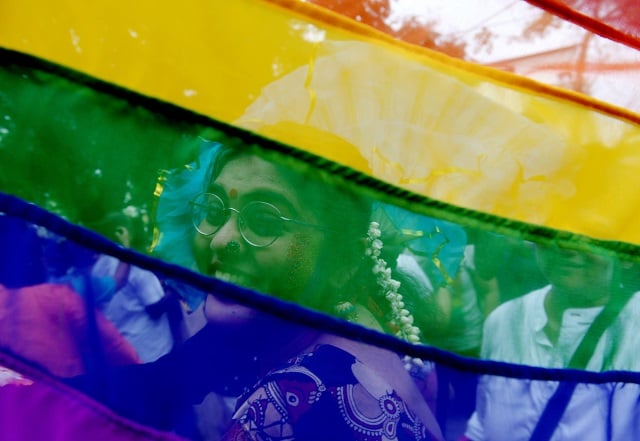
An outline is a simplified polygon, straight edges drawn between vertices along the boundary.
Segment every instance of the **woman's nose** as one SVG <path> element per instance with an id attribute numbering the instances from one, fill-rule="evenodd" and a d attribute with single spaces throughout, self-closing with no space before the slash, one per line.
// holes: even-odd
<path id="1" fill-rule="evenodd" d="M 211 238 L 210 247 L 215 251 L 226 249 L 228 243 L 233 241 L 240 244 L 244 243 L 241 233 L 238 226 L 238 213 L 234 212 L 230 212 L 226 221 L 222 226 Z"/>

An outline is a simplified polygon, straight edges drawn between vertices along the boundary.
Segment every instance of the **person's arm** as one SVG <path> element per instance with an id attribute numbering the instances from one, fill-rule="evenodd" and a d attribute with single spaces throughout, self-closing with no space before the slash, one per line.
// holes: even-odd
<path id="1" fill-rule="evenodd" d="M 457 441 L 484 441 L 484 432 L 482 422 L 478 414 L 478 409 L 472 415 L 468 421 L 467 426 L 465 432 Z"/>
<path id="2" fill-rule="evenodd" d="M 481 377 L 476 390 L 476 408 L 467 422 L 466 430 L 462 436 L 456 441 L 483 441 L 485 437 L 484 423 L 485 407 L 487 401 L 486 392 L 486 386 Z M 495 313 L 494 316 L 485 321 L 483 329 L 483 337 L 481 345 L 480 357 L 483 359 L 489 359 L 493 352 L 493 339 L 500 338 L 500 334 L 496 326 Z"/>
<path id="3" fill-rule="evenodd" d="M 126 284 L 128 280 L 131 266 L 127 262 L 119 261 L 114 273 L 113 278 L 115 281 L 115 290 L 116 292 L 123 288 Z"/>
<path id="4" fill-rule="evenodd" d="M 160 300 L 152 304 L 146 306 L 145 309 L 146 313 L 154 320 L 158 320 L 161 316 L 169 311 L 173 304 L 172 301 L 173 300 L 170 296 L 166 295 Z"/>
<path id="5" fill-rule="evenodd" d="M 154 320 L 158 319 L 171 308 L 173 299 L 165 293 L 164 289 L 160 281 L 154 273 L 136 268 L 136 272 L 129 278 L 130 283 L 134 286 L 135 291 L 141 302 L 144 306 L 146 313 Z"/>
<path id="6" fill-rule="evenodd" d="M 256 357 L 252 352 L 245 350 L 242 342 L 247 336 L 231 336 L 223 329 L 208 325 L 174 350 L 154 362 L 141 364 L 105 368 L 95 375 L 83 375 L 66 379 L 65 382 L 107 406 L 117 413 L 138 422 L 163 430 L 171 430 L 191 411 L 192 405 L 200 403 L 209 392 L 214 392 L 228 396 L 238 396 L 244 388 L 254 383 L 257 378 L 257 366 L 253 361 Z"/>

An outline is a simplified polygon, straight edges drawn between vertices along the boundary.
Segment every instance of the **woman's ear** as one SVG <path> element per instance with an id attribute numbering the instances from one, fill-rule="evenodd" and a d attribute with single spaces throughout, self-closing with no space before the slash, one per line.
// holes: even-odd
<path id="1" fill-rule="evenodd" d="M 115 230 L 115 235 L 116 241 L 126 248 L 129 248 L 131 244 L 131 239 L 129 230 L 126 227 L 122 226 L 117 226 Z"/>

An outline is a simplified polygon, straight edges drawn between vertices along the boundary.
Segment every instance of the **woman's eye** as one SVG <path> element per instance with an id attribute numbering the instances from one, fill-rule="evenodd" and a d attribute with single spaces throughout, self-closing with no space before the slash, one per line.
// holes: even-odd
<path id="1" fill-rule="evenodd" d="M 256 209 L 248 211 L 244 217 L 248 227 L 255 233 L 262 236 L 268 237 L 281 235 L 283 230 L 283 222 L 278 214 L 271 210 L 265 210 Z"/>
<path id="2" fill-rule="evenodd" d="M 217 226 L 221 225 L 225 223 L 225 209 L 221 206 L 214 205 L 207 208 L 205 219 L 206 222 L 211 225 Z"/>

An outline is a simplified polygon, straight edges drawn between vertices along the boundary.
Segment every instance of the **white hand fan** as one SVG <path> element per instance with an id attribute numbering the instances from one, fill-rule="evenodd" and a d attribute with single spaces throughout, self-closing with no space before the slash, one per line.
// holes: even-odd
<path id="1" fill-rule="evenodd" d="M 427 65 L 428 60 L 408 57 L 379 46 L 351 41 L 321 43 L 317 57 L 308 65 L 299 68 L 269 84 L 236 123 L 253 130 L 292 144 L 308 148 L 291 133 L 275 133 L 268 128 L 282 122 L 288 122 L 334 134 L 355 146 L 366 160 L 373 175 L 388 182 L 434 198 L 475 209 L 496 212 L 505 203 L 510 212 L 529 211 L 531 202 L 543 201 L 552 193 L 566 192 L 567 183 L 554 173 L 565 166 L 563 139 L 549 128 L 530 120 L 481 94 L 488 86 L 482 82 L 476 89 Z M 316 153 L 340 162 L 340 154 L 328 149 Z M 546 214 L 541 208 L 538 214 L 541 222 Z"/>

